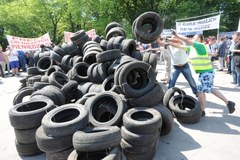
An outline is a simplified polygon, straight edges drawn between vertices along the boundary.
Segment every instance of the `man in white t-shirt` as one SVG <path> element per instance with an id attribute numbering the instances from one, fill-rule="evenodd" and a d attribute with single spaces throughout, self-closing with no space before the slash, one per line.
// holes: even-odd
<path id="1" fill-rule="evenodd" d="M 174 87 L 178 78 L 181 72 L 185 78 L 188 82 L 191 88 L 193 93 L 197 96 L 198 92 L 196 83 L 192 75 L 190 67 L 188 63 L 188 58 L 187 54 L 185 50 L 173 47 L 167 44 L 169 43 L 165 42 L 164 43 L 170 51 L 169 54 L 170 54 L 172 66 L 171 74 L 168 88 L 170 88 Z M 179 43 L 183 43 L 181 40 L 173 36 L 172 38 L 168 38 L 167 40 L 172 42 Z M 159 39 L 157 43 L 162 44 Z"/>
<path id="2" fill-rule="evenodd" d="M 9 51 L 8 50 L 7 54 L 9 58 L 9 62 L 12 70 L 12 76 L 19 75 L 18 71 L 19 65 L 18 52 L 10 47 L 9 45 L 8 47 L 7 47 Z"/>

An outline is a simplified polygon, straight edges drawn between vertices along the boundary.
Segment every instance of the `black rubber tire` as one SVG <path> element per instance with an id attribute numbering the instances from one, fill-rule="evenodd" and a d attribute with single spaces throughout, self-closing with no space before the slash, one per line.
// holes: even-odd
<path id="1" fill-rule="evenodd" d="M 101 90 L 104 91 L 114 91 L 115 90 L 114 81 L 114 75 L 109 75 L 111 76 L 106 77 L 101 86 Z"/>
<path id="2" fill-rule="evenodd" d="M 37 128 L 27 129 L 18 129 L 14 128 L 14 131 L 17 142 L 25 144 L 32 143 L 36 143 L 35 135 L 36 133 Z"/>
<path id="3" fill-rule="evenodd" d="M 70 40 L 73 42 L 76 41 L 81 38 L 85 35 L 86 35 L 86 32 L 84 30 L 80 30 L 74 33 L 70 36 Z"/>
<path id="4" fill-rule="evenodd" d="M 27 157 L 34 156 L 44 153 L 38 148 L 36 141 L 35 143 L 30 143 L 26 144 L 20 143 L 15 140 L 15 145 L 19 156 Z"/>
<path id="5" fill-rule="evenodd" d="M 27 88 L 18 92 L 15 96 L 13 100 L 13 105 L 14 105 L 18 104 L 22 102 L 24 97 L 29 96 L 36 90 L 32 87 L 28 88 Z"/>
<path id="6" fill-rule="evenodd" d="M 114 125 L 118 126 L 122 124 L 122 117 L 125 112 L 126 112 L 127 108 L 127 107 L 125 103 L 119 95 L 113 92 L 107 91 L 96 94 L 93 98 L 92 96 L 91 102 L 92 103 L 88 104 L 87 109 L 89 112 L 89 120 L 92 125 L 97 126 L 114 126 Z M 115 115 L 109 110 L 107 110 L 101 117 L 97 118 L 101 120 L 102 121 L 99 121 L 95 118 L 98 117 L 98 111 L 99 111 L 106 106 L 106 109 L 110 103 L 112 108 L 114 107 L 116 112 Z"/>
<path id="7" fill-rule="evenodd" d="M 133 108 L 128 110 L 123 116 L 123 123 L 127 130 L 128 130 L 134 133 L 144 134 L 153 133 L 157 132 L 162 125 L 162 121 L 161 114 L 156 110 L 152 108 L 140 107 L 136 107 L 138 108 Z"/>
<path id="8" fill-rule="evenodd" d="M 126 96 L 131 97 L 139 97 L 145 94 L 154 88 L 156 82 L 155 77 L 156 76 L 154 71 L 151 66 L 146 63 L 139 61 L 133 61 L 135 62 L 130 62 L 124 65 L 119 74 L 119 78 L 118 80 L 121 85 L 120 87 L 121 87 Z M 127 79 L 130 72 L 134 70 L 137 71 L 139 73 L 139 77 L 141 81 L 139 81 L 140 84 L 142 80 L 142 83 L 140 87 L 134 87 L 134 85 L 129 84 Z"/>
<path id="9" fill-rule="evenodd" d="M 171 98 L 169 102 L 169 107 L 170 109 L 173 113 L 179 122 L 184 123 L 192 124 L 196 123 L 200 120 L 202 111 L 200 107 L 199 103 L 196 99 L 191 96 L 185 95 L 176 95 Z"/>
<path id="10" fill-rule="evenodd" d="M 122 41 L 125 40 L 125 37 L 121 36 L 117 36 L 117 38 L 116 36 L 113 42 L 113 46 L 112 44 L 113 49 L 117 49 L 122 50 Z"/>
<path id="11" fill-rule="evenodd" d="M 86 160 L 101 160 L 99 159 L 104 160 L 122 160 L 121 158 L 121 154 L 122 154 L 119 147 L 112 147 L 114 148 L 99 151 L 89 152 L 77 152 L 76 150 L 72 151 L 67 160 L 79 160 L 77 159 Z"/>
<path id="12" fill-rule="evenodd" d="M 63 86 L 64 85 L 70 80 L 63 72 L 59 72 L 58 71 L 51 73 L 51 75 L 49 77 L 49 83 L 61 89 Z"/>
<path id="13" fill-rule="evenodd" d="M 41 100 L 41 95 L 43 98 L 47 98 L 46 97 L 53 101 L 55 105 L 59 106 L 65 104 L 66 100 L 66 98 L 62 92 L 58 87 L 52 85 L 48 85 L 39 90 L 34 92 L 31 96 L 30 99 L 35 98 L 37 95 L 39 100 L 39 97 Z"/>
<path id="14" fill-rule="evenodd" d="M 172 130 L 174 121 L 172 113 L 171 113 L 167 107 L 159 103 L 158 105 L 154 106 L 154 110 L 155 109 L 160 112 L 162 119 L 162 126 L 160 130 L 160 136 L 164 136 L 169 134 Z"/>
<path id="15" fill-rule="evenodd" d="M 46 70 L 52 66 L 54 64 L 52 59 L 48 56 L 43 56 L 45 57 L 40 58 L 37 64 L 37 69 L 41 72 L 46 72 Z"/>
<path id="16" fill-rule="evenodd" d="M 66 103 L 71 103 L 76 101 L 77 100 L 75 96 L 76 90 L 77 92 L 78 84 L 75 80 L 70 80 L 69 82 L 64 85 L 61 89 L 66 98 Z"/>
<path id="17" fill-rule="evenodd" d="M 78 104 L 66 104 L 54 109 L 47 113 L 42 119 L 42 125 L 45 132 L 47 136 L 63 136 L 72 134 L 78 130 L 84 128 L 88 123 L 88 115 L 86 111 L 82 105 Z"/>
<path id="18" fill-rule="evenodd" d="M 57 63 L 61 63 L 62 57 L 63 56 L 61 56 L 55 52 L 53 51 L 51 51 L 50 54 L 50 58 L 53 60 Z"/>
<path id="19" fill-rule="evenodd" d="M 37 67 L 28 67 L 27 70 L 28 75 L 38 75 L 43 73 L 39 71 Z"/>
<path id="20" fill-rule="evenodd" d="M 45 75 L 44 74 L 41 78 L 40 82 L 44 82 L 49 83 L 49 76 Z"/>
<path id="21" fill-rule="evenodd" d="M 57 152 L 46 152 L 46 159 L 49 160 L 67 160 L 67 159 L 69 155 L 74 149 L 75 148 L 70 147 L 72 148 L 67 149 L 63 151 Z"/>
<path id="22" fill-rule="evenodd" d="M 40 150 L 42 150 L 44 152 L 58 152 L 63 151 L 67 149 L 72 147 L 72 135 L 58 136 L 47 136 L 45 132 L 44 131 L 42 126 L 41 126 L 36 130 L 36 134 L 35 138 L 38 146 Z"/>
<path id="23" fill-rule="evenodd" d="M 126 37 L 125 30 L 124 32 L 123 28 L 119 27 L 115 27 L 111 29 L 110 29 L 106 35 L 106 40 L 108 40 L 113 37 L 122 36 L 125 38 Z"/>
<path id="24" fill-rule="evenodd" d="M 52 101 L 44 99 L 40 100 L 32 100 L 25 102 L 23 102 L 13 106 L 9 111 L 9 117 L 11 126 L 17 129 L 30 129 L 39 127 L 41 125 L 41 121 L 46 112 L 52 109 L 54 104 L 53 103 Z"/>
<path id="25" fill-rule="evenodd" d="M 94 126 L 118 126 L 122 124 L 122 117 L 125 112 L 126 112 L 127 108 L 126 104 L 125 103 L 119 95 L 113 92 L 107 91 L 96 94 L 93 98 L 92 96 L 91 102 L 92 103 L 88 104 L 87 109 L 89 112 L 89 119 L 90 123 Z M 110 106 L 116 111 L 115 115 L 110 109 L 105 110 L 107 111 L 103 113 L 102 116 L 98 115 L 99 110 L 100 110 L 105 107 L 108 108 L 108 105 L 112 105 Z M 100 121 L 96 120 L 99 119 L 100 119 Z"/>
<path id="26" fill-rule="evenodd" d="M 121 53 L 119 49 L 112 49 L 110 50 L 104 51 L 96 55 L 96 59 L 98 63 L 102 63 L 110 61 L 113 61 L 121 57 Z"/>
<path id="27" fill-rule="evenodd" d="M 201 117 L 202 111 L 200 107 L 199 103 L 196 99 L 191 96 L 187 95 L 181 96 L 183 95 L 176 95 L 171 98 L 169 102 L 169 107 L 170 109 L 174 114 L 179 122 L 184 123 L 193 124 L 199 122 L 199 121 Z"/>
<path id="28" fill-rule="evenodd" d="M 73 136 L 73 145 L 75 149 L 76 150 L 82 152 L 97 151 L 106 149 L 117 146 L 120 144 L 121 138 L 120 128 L 119 128 L 115 126 L 107 126 L 103 127 L 85 128 L 84 129 L 80 131 L 76 131 Z"/>
<path id="29" fill-rule="evenodd" d="M 135 23 L 134 31 L 139 40 L 142 41 L 143 39 L 143 43 L 148 42 L 150 43 L 154 41 L 158 38 L 161 33 L 163 29 L 163 22 L 159 15 L 159 14 L 149 11 L 151 12 L 146 12 L 140 15 L 137 19 Z M 147 25 L 151 25 L 151 30 L 152 31 L 148 32 L 145 27 L 146 23 Z"/>
<path id="30" fill-rule="evenodd" d="M 52 85 L 50 83 L 46 82 L 35 82 L 33 85 L 34 90 L 39 90 L 45 87 L 45 86 Z"/>
<path id="31" fill-rule="evenodd" d="M 56 65 L 53 65 L 51 66 L 46 70 L 45 74 L 46 76 L 50 76 L 53 72 L 63 72 L 63 70 L 61 69 L 62 68 Z"/>
<path id="32" fill-rule="evenodd" d="M 126 140 L 124 141 L 131 143 L 129 144 L 140 145 L 147 145 L 152 144 L 155 140 L 156 142 L 157 137 L 159 136 L 159 132 L 158 131 L 154 133 L 148 134 L 139 134 L 131 132 L 128 130 L 127 130 L 125 126 L 122 126 L 121 129 L 121 133 L 122 139 Z"/>
<path id="33" fill-rule="evenodd" d="M 169 107 L 169 100 L 175 95 L 176 95 L 177 92 L 179 95 L 186 95 L 186 93 L 184 92 L 185 91 L 177 87 L 173 87 L 169 89 L 165 92 L 163 99 L 163 105 L 167 107 L 168 109 Z"/>
<path id="34" fill-rule="evenodd" d="M 121 49 L 122 53 L 123 53 L 132 57 L 132 56 L 136 49 L 136 41 L 133 39 L 125 39 L 124 41 L 123 39 L 121 46 L 123 47 Z"/>
<path id="35" fill-rule="evenodd" d="M 105 28 L 105 32 L 106 34 L 110 31 L 109 30 L 115 27 L 122 27 L 120 23 L 116 22 L 111 22 L 108 24 L 107 25 Z"/>
<path id="36" fill-rule="evenodd" d="M 83 62 L 85 62 L 89 64 L 92 64 L 97 62 L 96 57 L 96 55 L 100 53 L 101 52 L 95 51 L 89 51 L 85 53 L 83 57 Z"/>
<path id="37" fill-rule="evenodd" d="M 75 80 L 79 83 L 81 83 L 89 81 L 88 74 L 87 76 L 87 71 L 90 65 L 88 63 L 84 62 L 78 62 L 80 63 L 76 63 L 73 67 L 67 74 L 67 75 L 70 79 Z"/>
<path id="38" fill-rule="evenodd" d="M 153 89 L 146 93 L 142 96 L 137 98 L 129 99 L 129 101 L 127 102 L 129 102 L 131 106 L 136 107 L 141 106 L 148 107 L 152 107 L 157 104 L 161 102 L 163 98 L 164 94 L 162 89 L 160 85 L 157 82 L 155 86 Z"/>
<path id="39" fill-rule="evenodd" d="M 58 55 L 62 57 L 66 55 L 67 54 L 64 49 L 63 49 L 59 46 L 55 45 L 57 46 L 54 46 L 53 51 L 58 54 Z"/>

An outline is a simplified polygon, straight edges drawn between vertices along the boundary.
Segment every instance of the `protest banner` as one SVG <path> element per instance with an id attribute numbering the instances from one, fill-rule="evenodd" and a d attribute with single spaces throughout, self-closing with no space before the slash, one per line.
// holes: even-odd
<path id="1" fill-rule="evenodd" d="M 19 37 L 8 35 L 6 35 L 7 39 L 7 40 L 9 44 L 13 49 L 20 50 L 35 50 L 40 48 L 40 45 L 44 44 L 46 46 L 51 46 L 51 42 L 52 43 L 50 38 L 49 33 L 48 33 L 44 34 L 44 35 L 37 38 L 27 38 Z"/>
<path id="2" fill-rule="evenodd" d="M 193 32 L 202 31 L 206 30 L 219 29 L 220 17 L 220 13 L 219 15 L 206 18 L 198 20 L 193 21 L 177 22 L 176 23 L 176 29 L 178 33 L 189 32 Z"/>
<path id="3" fill-rule="evenodd" d="M 90 29 L 92 30 L 86 31 L 86 33 L 91 39 L 95 38 L 96 34 L 96 33 L 95 29 Z M 64 31 L 64 40 L 65 42 L 69 42 L 70 40 L 70 36 L 74 33 L 70 32 Z"/>

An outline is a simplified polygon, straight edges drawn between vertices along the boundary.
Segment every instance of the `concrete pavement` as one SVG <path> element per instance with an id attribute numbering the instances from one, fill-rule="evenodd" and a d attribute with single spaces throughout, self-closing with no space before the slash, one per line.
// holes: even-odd
<path id="1" fill-rule="evenodd" d="M 235 87 L 234 85 L 230 83 L 232 77 L 224 72 L 216 72 L 215 77 L 215 87 L 220 91 L 230 100 L 234 101 L 236 104 L 236 111 L 232 114 L 228 114 L 227 108 L 223 102 L 213 95 L 207 93 L 207 101 L 206 116 L 201 119 L 199 123 L 188 125 L 190 124 L 180 124 L 175 119 L 173 129 L 169 135 L 160 138 L 157 152 L 154 160 L 202 160 L 206 159 L 217 160 L 229 160 L 227 159 L 235 160 L 240 159 L 240 154 L 239 150 L 240 146 L 240 108 L 239 110 L 240 102 L 240 88 Z M 44 154 L 32 157 L 19 157 L 16 150 L 14 142 L 15 138 L 14 131 L 10 124 L 8 116 L 8 112 L 12 105 L 12 101 L 17 92 L 20 85 L 19 79 L 23 77 L 9 77 L 0 79 L 0 101 L 1 105 L 0 110 L 0 118 L 1 122 L 0 135 L 0 159 L 5 160 L 44 160 L 46 159 Z M 182 88 L 188 95 L 193 95 L 184 77 L 181 75 L 178 80 L 176 86 Z M 162 62 L 157 68 L 159 73 L 157 79 L 163 78 L 164 70 Z"/>

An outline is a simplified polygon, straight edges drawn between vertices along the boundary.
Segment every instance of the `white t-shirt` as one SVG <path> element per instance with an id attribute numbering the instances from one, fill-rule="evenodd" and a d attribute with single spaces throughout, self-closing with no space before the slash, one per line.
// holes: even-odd
<path id="1" fill-rule="evenodd" d="M 171 59 L 173 65 L 177 65 L 184 64 L 188 62 L 188 56 L 185 50 L 177 48 L 170 46 L 169 47 Z"/>
<path id="2" fill-rule="evenodd" d="M 9 55 L 9 62 L 16 61 L 18 61 L 18 54 L 16 50 L 10 50 L 12 51 L 8 51 L 10 52 Z"/>

